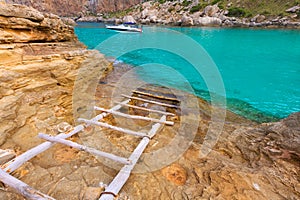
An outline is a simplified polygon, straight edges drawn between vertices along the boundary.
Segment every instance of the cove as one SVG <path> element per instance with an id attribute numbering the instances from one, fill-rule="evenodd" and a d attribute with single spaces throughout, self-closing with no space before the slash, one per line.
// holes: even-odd
<path id="1" fill-rule="evenodd" d="M 164 29 L 169 29 L 174 30 L 173 34 L 168 33 L 167 37 L 174 38 L 176 33 L 183 34 L 191 38 L 205 49 L 217 67 L 222 77 L 226 91 L 227 107 L 229 110 L 255 121 L 262 122 L 274 121 L 285 117 L 294 112 L 300 111 L 300 30 L 265 29 L 209 28 L 195 27 L 191 28 L 173 27 L 161 27 L 145 26 L 142 35 L 138 34 L 123 34 L 125 44 L 142 39 L 149 40 L 159 43 L 168 43 Z M 136 66 L 152 63 L 157 63 L 172 67 L 177 71 L 184 75 L 198 96 L 210 102 L 210 97 L 208 89 L 205 83 L 201 77 L 197 76 L 193 66 L 183 58 L 171 52 L 165 51 L 158 49 L 150 49 L 146 48 L 126 53 L 117 59 L 122 62 Z M 91 49 L 95 48 L 104 41 L 118 33 L 105 29 L 104 25 L 99 23 L 80 23 L 75 29 L 79 39 Z M 146 65 L 137 70 L 138 76 L 145 81 L 156 80 L 164 80 L 165 84 L 180 89 L 184 90 L 184 83 L 179 83 L 172 79 L 169 73 L 164 73 L 160 68 L 150 67 Z M 115 57 L 121 49 L 118 41 L 110 46 L 99 50 L 107 56 L 111 56 Z"/>

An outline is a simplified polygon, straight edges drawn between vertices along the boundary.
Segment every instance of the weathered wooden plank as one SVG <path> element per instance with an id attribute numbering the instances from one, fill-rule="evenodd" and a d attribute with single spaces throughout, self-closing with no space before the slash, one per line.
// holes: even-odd
<path id="1" fill-rule="evenodd" d="M 122 103 L 122 104 L 119 104 L 110 109 L 110 111 L 115 111 L 119 110 L 122 106 L 123 103 L 124 104 L 126 104 L 130 102 L 130 99 L 126 100 L 120 103 Z M 112 113 L 102 113 L 98 115 L 91 120 L 98 121 L 102 119 L 108 115 Z"/>
<path id="2" fill-rule="evenodd" d="M 45 134 L 41 134 L 41 133 L 37 136 L 41 138 L 49 141 L 52 142 L 60 143 L 74 148 L 79 149 L 79 150 L 88 152 L 97 156 L 99 156 L 111 159 L 112 160 L 125 164 L 129 164 L 131 163 L 129 159 L 105 152 L 89 147 L 73 142 L 72 141 L 58 138 Z"/>
<path id="3" fill-rule="evenodd" d="M 111 200 L 115 199 L 113 194 L 117 195 L 121 189 L 127 181 L 133 169 L 141 155 L 149 143 L 150 142 L 150 138 L 144 137 L 136 148 L 133 152 L 129 158 L 132 162 L 132 164 L 128 165 L 126 165 L 121 169 L 117 175 L 105 190 L 103 194 L 101 196 L 99 200 Z M 153 125 L 149 133 L 154 133 L 153 136 L 154 136 L 162 125 L 161 123 L 155 123 L 157 124 Z M 161 121 L 167 120 L 165 115 L 161 117 Z"/>
<path id="4" fill-rule="evenodd" d="M 27 199 L 36 200 L 55 200 L 55 199 L 51 197 L 36 190 L 25 183 L 7 173 L 3 170 L 0 167 L 0 180 L 6 185 L 14 189 L 23 196 L 27 198 Z"/>
<path id="5" fill-rule="evenodd" d="M 146 133 L 138 132 L 127 129 L 122 128 L 108 124 L 107 123 L 99 122 L 94 121 L 80 118 L 79 117 L 78 121 L 84 122 L 88 124 L 92 124 L 107 128 L 121 132 L 132 135 L 142 137 L 147 137 L 147 134 Z"/>
<path id="6" fill-rule="evenodd" d="M 161 95 L 160 97 L 160 95 L 156 95 L 148 92 L 145 92 L 137 90 L 133 90 L 132 92 L 138 94 L 151 97 L 164 100 L 173 101 L 178 102 L 176 103 L 180 102 L 177 98 L 169 97 Z"/>
<path id="7" fill-rule="evenodd" d="M 168 107 L 174 108 L 178 108 L 178 107 L 177 105 L 173 105 L 159 102 L 151 100 L 149 100 L 137 97 L 134 97 L 122 94 L 122 96 L 130 99 L 140 100 L 141 101 L 150 103 L 163 106 Z"/>
<path id="8" fill-rule="evenodd" d="M 16 157 L 16 153 L 12 150 L 8 150 L 10 149 L 4 150 L 0 149 L 0 165 L 1 165 L 9 161 L 15 157 Z"/>
<path id="9" fill-rule="evenodd" d="M 117 111 L 113 111 L 99 107 L 95 106 L 95 109 L 101 111 L 110 113 L 114 115 L 116 115 L 127 118 L 133 119 L 137 119 L 142 120 L 149 121 L 157 123 L 162 123 L 168 125 L 174 125 L 174 122 L 170 121 L 161 121 L 158 119 L 146 117 L 141 116 L 137 115 L 131 115 L 123 113 Z"/>
<path id="10" fill-rule="evenodd" d="M 125 104 L 121 102 L 116 102 L 117 104 L 121 104 L 123 106 L 130 107 L 128 108 L 133 108 L 145 111 L 156 113 L 164 115 L 175 116 L 175 114 L 173 113 L 162 111 L 158 110 L 150 109 L 143 107 L 133 105 L 127 104 Z"/>

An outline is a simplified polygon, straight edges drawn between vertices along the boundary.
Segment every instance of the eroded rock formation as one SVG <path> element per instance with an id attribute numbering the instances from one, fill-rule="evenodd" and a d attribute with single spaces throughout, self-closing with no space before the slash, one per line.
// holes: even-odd
<path id="1" fill-rule="evenodd" d="M 77 70 L 81 67 L 81 63 L 91 57 L 97 57 L 104 62 L 103 66 L 98 66 L 99 70 L 103 70 L 109 66 L 103 57 L 98 52 L 86 50 L 85 46 L 79 42 L 74 34 L 74 28 L 64 23 L 58 16 L 51 14 L 43 14 L 34 9 L 21 5 L 1 4 L 0 9 L 0 108 L 0 135 L 0 144 L 6 143 L 8 137 L 18 144 L 24 142 L 29 148 L 34 142 L 29 139 L 40 131 L 46 131 L 51 125 L 58 124 L 63 121 L 73 123 L 72 104 L 72 97 L 73 87 L 77 73 Z"/>
<path id="2" fill-rule="evenodd" d="M 25 5 L 30 6 L 44 12 L 49 12 L 57 14 L 60 16 L 79 16 L 83 14 L 95 14 L 105 12 L 112 12 L 127 9 L 134 5 L 141 2 L 140 0 L 125 0 L 127 1 L 121 0 L 74 0 L 70 1 L 64 0 L 34 0 L 36 1 L 28 0 L 8 0 L 5 2 L 12 3 L 16 3 Z"/>

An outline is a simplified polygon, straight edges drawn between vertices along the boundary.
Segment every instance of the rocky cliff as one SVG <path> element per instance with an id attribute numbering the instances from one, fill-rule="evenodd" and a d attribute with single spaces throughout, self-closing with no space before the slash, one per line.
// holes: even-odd
<path id="1" fill-rule="evenodd" d="M 27 141 L 27 145 L 30 146 L 35 142 L 29 142 L 30 138 L 40 131 L 44 131 L 53 125 L 65 121 L 73 124 L 72 101 L 72 97 L 73 87 L 78 70 L 83 62 L 92 57 L 96 57 L 103 62 L 103 66 L 97 66 L 101 71 L 110 66 L 98 52 L 86 50 L 85 46 L 79 42 L 74 34 L 74 28 L 68 25 L 57 16 L 52 14 L 43 14 L 32 8 L 20 5 L 5 4 L 1 3 L 0 10 L 0 111 L 0 135 L 0 144 L 4 144 L 9 138 L 18 144 Z"/>
<path id="2" fill-rule="evenodd" d="M 300 28 L 300 23 L 299 16 L 300 6 L 294 6 L 284 11 L 283 9 L 283 14 L 277 15 L 270 15 L 266 16 L 264 13 L 252 14 L 247 14 L 242 7 L 233 7 L 231 2 L 224 6 L 222 1 L 205 2 L 205 1 L 195 5 L 195 1 L 165 1 L 161 2 L 152 0 L 143 3 L 139 6 L 137 6 L 130 12 L 125 14 L 133 15 L 137 22 L 144 24 L 148 24 L 152 23 L 157 24 L 183 26 L 219 26 L 242 27 L 279 27 Z M 241 6 L 240 4 L 236 4 L 236 6 Z"/>
<path id="3" fill-rule="evenodd" d="M 130 8 L 131 6 L 135 5 L 141 1 L 139 0 L 125 0 L 127 1 L 121 0 L 74 0 L 70 1 L 66 0 L 34 0 L 36 1 L 28 0 L 6 0 L 7 3 L 14 3 L 21 4 L 33 7 L 40 11 L 54 13 L 60 16 L 76 16 L 94 14 L 106 12 L 111 12 L 118 11 Z"/>

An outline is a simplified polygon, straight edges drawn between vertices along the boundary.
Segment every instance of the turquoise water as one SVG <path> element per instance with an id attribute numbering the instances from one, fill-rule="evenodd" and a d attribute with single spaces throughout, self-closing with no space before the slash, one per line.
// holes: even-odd
<path id="1" fill-rule="evenodd" d="M 83 23 L 78 25 L 75 30 L 80 40 L 91 49 L 98 49 L 107 56 L 118 57 L 119 61 L 137 66 L 148 64 L 138 69 L 137 73 L 143 80 L 157 82 L 184 90 L 187 83 L 191 84 L 197 95 L 209 101 L 211 99 L 209 93 L 211 87 L 207 83 L 206 76 L 212 79 L 214 75 L 209 75 L 212 64 L 206 62 L 205 53 L 199 55 L 198 49 L 193 45 L 186 44 L 185 36 L 190 38 L 205 50 L 215 64 L 222 78 L 226 92 L 227 108 L 250 119 L 261 122 L 272 121 L 282 118 L 287 117 L 290 113 L 300 111 L 300 30 L 269 30 L 247 29 L 201 28 L 181 28 L 175 27 L 169 29 L 156 27 L 144 27 L 142 34 L 119 34 L 105 29 L 103 24 L 91 23 Z M 190 55 L 198 56 L 199 65 L 210 65 L 203 68 L 208 74 L 199 73 L 186 57 L 177 54 L 185 51 Z M 128 51 L 128 47 L 139 45 L 135 43 L 148 44 L 149 40 L 154 45 L 149 48 L 144 48 Z M 176 74 L 169 70 L 164 70 L 155 64 L 157 63 L 173 68 Z M 154 46 L 171 46 L 172 50 L 159 49 Z M 187 81 L 180 81 L 176 77 L 178 71 Z M 111 40 L 108 44 L 101 45 L 103 41 Z M 218 90 L 212 91 L 218 94 Z"/>

